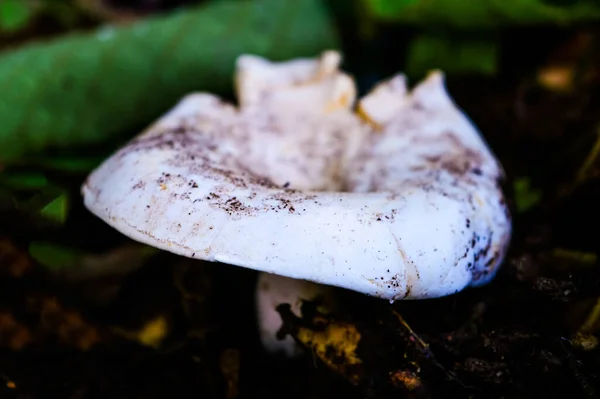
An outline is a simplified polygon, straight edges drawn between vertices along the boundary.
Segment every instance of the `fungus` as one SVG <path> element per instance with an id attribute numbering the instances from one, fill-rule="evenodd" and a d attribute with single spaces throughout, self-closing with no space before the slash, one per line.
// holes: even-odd
<path id="1" fill-rule="evenodd" d="M 273 353 L 280 352 L 289 357 L 294 357 L 302 353 L 303 349 L 288 335 L 282 338 L 278 334 L 282 326 L 282 319 L 276 307 L 281 304 L 289 304 L 291 312 L 300 317 L 303 304 L 308 301 L 315 303 L 317 311 L 324 315 L 338 310 L 340 306 L 334 287 L 314 283 L 307 280 L 289 278 L 273 274 L 263 272 L 259 274 L 256 289 L 255 302 L 260 340 L 266 350 Z"/>
<path id="2" fill-rule="evenodd" d="M 232 105 L 209 93 L 191 94 L 93 171 L 82 187 L 84 203 L 91 212 L 130 238 L 183 256 L 240 266 L 290 279 L 305 280 L 315 284 L 342 288 L 389 300 L 434 298 L 456 293 L 469 286 L 480 286 L 492 280 L 505 256 L 511 233 L 511 221 L 500 185 L 505 172 L 473 124 L 454 103 L 445 90 L 443 73 L 435 70 L 410 91 L 401 73 L 383 82 L 357 102 L 354 79 L 339 70 L 341 54 L 329 50 L 317 58 L 275 62 L 247 54 L 238 58 L 235 77 L 238 106 Z"/>

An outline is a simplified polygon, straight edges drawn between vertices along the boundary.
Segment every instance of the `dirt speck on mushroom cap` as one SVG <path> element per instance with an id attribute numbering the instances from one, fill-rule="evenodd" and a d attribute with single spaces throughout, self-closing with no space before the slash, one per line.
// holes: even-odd
<path id="1" fill-rule="evenodd" d="M 438 297 L 490 281 L 504 257 L 510 237 L 510 219 L 499 184 L 502 169 L 475 128 L 446 95 L 442 73 L 435 72 L 409 93 L 398 75 L 383 83 L 359 103 L 359 113 L 353 112 L 355 89 L 348 76 L 338 71 L 339 57 L 329 51 L 320 59 L 273 63 L 252 56 L 238 63 L 237 82 L 241 106 L 232 106 L 209 94 L 192 94 L 93 172 L 82 189 L 86 206 L 109 224 L 134 239 L 184 256 L 228 263 L 284 276 L 337 286 L 388 299 L 414 299 Z"/>

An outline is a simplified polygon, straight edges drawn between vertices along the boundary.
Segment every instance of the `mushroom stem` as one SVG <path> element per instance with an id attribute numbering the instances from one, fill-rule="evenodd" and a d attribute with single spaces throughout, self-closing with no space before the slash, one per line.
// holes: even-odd
<path id="1" fill-rule="evenodd" d="M 282 326 L 282 319 L 276 309 L 278 305 L 286 303 L 290 305 L 292 313 L 301 318 L 301 308 L 304 301 L 318 301 L 318 311 L 325 314 L 332 312 L 339 307 L 336 300 L 334 287 L 315 283 L 306 280 L 294 279 L 264 272 L 260 272 L 258 278 L 255 295 L 257 319 L 261 343 L 268 352 L 275 353 L 281 353 L 289 357 L 294 357 L 302 354 L 302 349 L 289 335 L 282 339 L 277 338 L 277 334 Z"/>

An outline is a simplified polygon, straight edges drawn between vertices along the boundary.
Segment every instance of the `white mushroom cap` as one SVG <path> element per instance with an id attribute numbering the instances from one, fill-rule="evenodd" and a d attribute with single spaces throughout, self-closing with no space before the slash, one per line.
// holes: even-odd
<path id="1" fill-rule="evenodd" d="M 183 256 L 231 264 L 288 277 L 345 288 L 390 300 L 431 298 L 455 293 L 470 285 L 481 285 L 492 279 L 504 257 L 511 233 L 510 219 L 499 184 L 503 170 L 476 129 L 448 97 L 441 72 L 434 72 L 409 93 L 402 75 L 389 79 L 360 101 L 358 113 L 352 111 L 356 91 L 352 78 L 338 71 L 339 53 L 325 52 L 321 58 L 275 63 L 252 56 L 241 56 L 237 64 L 236 81 L 240 106 L 232 106 L 209 94 L 190 94 L 165 116 L 106 161 L 89 176 L 82 189 L 86 206 L 110 225 L 131 238 Z"/>

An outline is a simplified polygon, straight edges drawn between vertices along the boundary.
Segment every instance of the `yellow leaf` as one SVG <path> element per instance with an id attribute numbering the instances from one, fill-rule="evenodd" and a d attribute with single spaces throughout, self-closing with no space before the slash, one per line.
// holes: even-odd
<path id="1" fill-rule="evenodd" d="M 148 346 L 152 347 L 156 347 L 160 344 L 167 334 L 168 330 L 168 325 L 167 321 L 164 316 L 161 315 L 149 321 L 136 335 L 137 340 L 142 344 Z"/>

